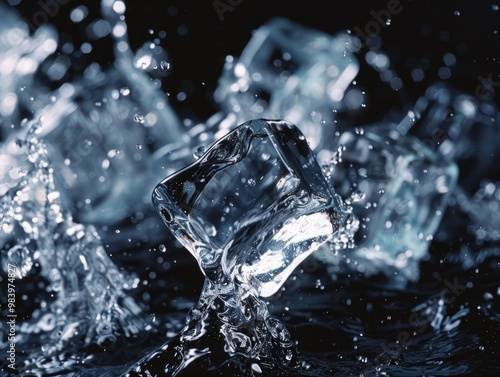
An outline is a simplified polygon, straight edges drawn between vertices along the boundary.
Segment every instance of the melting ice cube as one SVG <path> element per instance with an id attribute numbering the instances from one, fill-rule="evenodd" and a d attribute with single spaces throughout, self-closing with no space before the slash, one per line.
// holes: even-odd
<path id="1" fill-rule="evenodd" d="M 342 157 L 342 162 L 334 166 L 330 177 L 332 184 L 343 197 L 350 197 L 354 189 L 363 193 L 353 205 L 354 213 L 362 222 L 362 226 L 356 235 L 357 247 L 353 255 L 370 261 L 360 265 L 366 272 L 381 272 L 386 265 L 395 266 L 403 276 L 412 280 L 419 278 L 415 263 L 427 256 L 428 246 L 439 224 L 446 206 L 447 198 L 455 186 L 458 170 L 455 163 L 432 151 L 422 142 L 413 136 L 408 135 L 404 136 L 396 130 L 396 126 L 375 125 L 365 128 L 360 132 L 347 131 L 341 135 L 338 143 L 345 147 Z"/>
<path id="2" fill-rule="evenodd" d="M 335 130 L 332 109 L 342 109 L 342 100 L 346 89 L 358 72 L 359 68 L 354 52 L 355 39 L 346 34 L 340 34 L 334 37 L 320 31 L 307 28 L 285 19 L 277 17 L 255 31 L 251 40 L 245 48 L 238 60 L 228 57 L 214 98 L 230 113 L 237 113 L 237 123 L 254 118 L 277 118 L 284 119 L 298 125 L 307 138 L 312 149 L 316 149 L 321 143 L 330 140 Z"/>
<path id="3" fill-rule="evenodd" d="M 214 282 L 224 274 L 251 284 L 261 296 L 267 297 L 276 292 L 297 265 L 313 251 L 333 236 L 346 218 L 341 200 L 327 183 L 304 137 L 296 127 L 284 121 L 253 120 L 243 124 L 218 141 L 195 163 L 168 177 L 155 188 L 153 195 L 155 207 L 167 225 L 177 238 L 195 257 L 206 276 Z"/>

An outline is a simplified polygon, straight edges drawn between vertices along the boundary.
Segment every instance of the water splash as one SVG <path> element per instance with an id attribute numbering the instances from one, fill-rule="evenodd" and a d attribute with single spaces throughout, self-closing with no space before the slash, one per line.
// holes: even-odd
<path id="1" fill-rule="evenodd" d="M 152 329 L 142 317 L 140 307 L 127 292 L 137 286 L 138 279 L 122 274 L 108 256 L 94 227 L 76 223 L 62 205 L 60 193 L 55 186 L 52 166 L 49 161 L 45 144 L 39 137 L 42 125 L 37 121 L 30 128 L 25 139 L 18 142 L 21 159 L 27 159 L 27 172 L 1 198 L 0 212 L 2 256 L 3 264 L 15 264 L 20 274 L 19 278 L 25 278 L 33 273 L 38 273 L 49 282 L 47 289 L 55 298 L 46 303 L 45 300 L 33 313 L 29 322 L 23 322 L 19 332 L 20 342 L 26 342 L 32 334 L 38 334 L 37 340 L 42 351 L 29 355 L 25 371 L 35 372 L 45 358 L 57 357 L 61 360 L 61 351 L 70 345 L 76 351 L 94 344 L 108 349 L 120 338 L 134 338 Z M 39 272 L 33 272 L 34 265 L 39 266 Z"/>
<path id="2" fill-rule="evenodd" d="M 346 216 L 343 204 L 324 179 L 306 140 L 296 127 L 284 121 L 253 120 L 245 123 L 214 144 L 198 161 L 162 181 L 154 190 L 153 199 L 156 209 L 176 237 L 196 258 L 206 278 L 199 301 L 188 317 L 186 326 L 178 337 L 168 343 L 159 352 L 163 354 L 171 352 L 172 347 L 185 350 L 169 357 L 161 356 L 165 364 L 158 363 L 156 352 L 140 363 L 130 375 L 156 374 L 160 369 L 168 371 L 167 375 L 175 375 L 185 368 L 187 350 L 211 350 L 215 346 L 206 341 L 212 337 L 222 337 L 225 345 L 223 350 L 231 356 L 241 355 L 248 359 L 265 360 L 277 368 L 298 366 L 295 345 L 283 324 L 270 316 L 266 305 L 258 296 L 268 297 L 276 293 L 298 264 L 328 239 L 337 238 Z M 203 356 L 205 352 L 197 352 L 190 360 Z"/>

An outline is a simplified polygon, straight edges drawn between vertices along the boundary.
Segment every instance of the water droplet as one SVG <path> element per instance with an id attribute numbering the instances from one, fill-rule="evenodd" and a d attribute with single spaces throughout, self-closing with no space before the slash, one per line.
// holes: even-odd
<path id="1" fill-rule="evenodd" d="M 33 261 L 31 256 L 31 252 L 24 246 L 20 245 L 16 245 L 7 252 L 7 258 L 3 261 L 7 261 L 16 267 L 15 271 L 17 278 L 21 279 L 26 276 L 31 269 L 33 265 Z M 5 270 L 7 270 L 7 266 L 5 266 Z"/>
<path id="2" fill-rule="evenodd" d="M 199 158 L 201 158 L 206 151 L 206 150 L 205 146 L 200 146 L 196 148 L 193 154 L 194 157 L 198 159 Z"/>
<path id="3" fill-rule="evenodd" d="M 165 70 L 169 70 L 171 66 L 169 62 L 165 61 L 161 61 L 160 64 L 161 69 Z"/>
<path id="4" fill-rule="evenodd" d="M 492 300 L 494 298 L 492 294 L 488 292 L 485 292 L 483 296 L 485 300 Z"/>
<path id="5" fill-rule="evenodd" d="M 352 202 L 355 202 L 363 200 L 365 197 L 365 193 L 359 190 L 355 190 L 351 195 L 351 198 Z"/>
<path id="6" fill-rule="evenodd" d="M 261 368 L 257 363 L 253 363 L 251 366 L 251 368 L 254 372 L 261 373 L 262 373 L 262 369 Z"/>
<path id="7" fill-rule="evenodd" d="M 140 123 L 143 124 L 144 122 L 144 117 L 142 115 L 136 114 L 135 114 L 133 118 L 134 122 Z"/>
<path id="8" fill-rule="evenodd" d="M 126 87 L 120 89 L 120 94 L 124 96 L 128 96 L 130 93 L 130 89 Z"/>
<path id="9" fill-rule="evenodd" d="M 142 149 L 142 144 L 136 144 L 136 149 Z"/>
<path id="10" fill-rule="evenodd" d="M 361 127 L 356 127 L 355 129 L 355 133 L 359 135 L 363 135 L 364 133 L 364 129 Z"/>
<path id="11" fill-rule="evenodd" d="M 254 186 L 256 185 L 256 181 L 252 178 L 248 179 L 248 185 L 250 186 Z"/>
<path id="12" fill-rule="evenodd" d="M 164 244 L 160 244 L 159 246 L 159 250 L 162 252 L 166 252 L 166 246 Z"/>

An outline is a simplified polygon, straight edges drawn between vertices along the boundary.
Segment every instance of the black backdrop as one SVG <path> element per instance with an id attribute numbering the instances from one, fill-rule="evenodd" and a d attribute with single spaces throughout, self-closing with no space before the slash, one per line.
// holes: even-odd
<path id="1" fill-rule="evenodd" d="M 216 110 L 211 98 L 226 55 L 239 55 L 251 36 L 251 31 L 273 17 L 281 16 L 332 34 L 357 27 L 364 31 L 368 23 L 375 20 L 374 12 L 381 12 L 399 3 L 398 14 L 394 14 L 389 25 L 380 26 L 381 50 L 389 54 L 394 69 L 404 83 L 403 91 L 408 97 L 409 103 L 423 93 L 426 87 L 438 79 L 438 69 L 444 66 L 443 57 L 445 53 L 453 53 L 458 61 L 451 69 L 451 76 L 447 81 L 454 86 L 474 94 L 483 79 L 491 78 L 494 89 L 500 90 L 499 66 L 500 50 L 500 12 L 497 1 L 438 0 L 314 1 L 295 1 L 233 0 L 184 1 L 174 0 L 165 1 L 128 0 L 126 15 L 129 36 L 132 46 L 137 48 L 163 31 L 167 33 L 160 44 L 169 52 L 171 63 L 171 74 L 162 80 L 164 89 L 170 93 L 172 105 L 182 113 L 198 120 L 204 120 Z M 22 0 L 16 7 L 29 22 L 45 3 L 59 1 L 58 11 L 46 21 L 57 27 L 62 41 L 72 41 L 76 48 L 89 39 L 84 34 L 85 25 L 100 16 L 100 0 L 46 0 L 32 1 Z M 93 49 L 89 54 L 73 58 L 73 64 L 68 74 L 61 80 L 67 80 L 90 61 L 96 61 L 105 66 L 114 60 L 109 36 L 92 42 Z M 390 93 L 383 94 L 386 89 L 369 77 L 363 77 L 363 66 L 357 82 L 373 89 L 372 106 L 367 107 L 364 121 L 369 122 L 383 116 L 391 102 Z M 75 24 L 70 21 L 69 12 L 82 3 L 89 9 L 89 15 L 83 22 Z M 411 67 L 422 66 L 425 70 L 425 78 L 419 82 L 411 80 Z M 182 90 L 189 96 L 183 101 L 177 101 L 175 94 Z M 500 95 L 489 89 L 488 96 L 498 101 Z"/>

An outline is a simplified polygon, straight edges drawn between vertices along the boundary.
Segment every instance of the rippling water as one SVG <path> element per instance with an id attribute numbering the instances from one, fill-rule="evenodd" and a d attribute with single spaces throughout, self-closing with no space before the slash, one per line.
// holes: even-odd
<path id="1" fill-rule="evenodd" d="M 458 28 L 453 22 L 478 24 L 466 4 L 435 9 L 449 18 L 451 33 L 433 18 L 415 20 L 419 38 L 394 44 L 399 12 L 367 46 L 356 28 L 378 19 L 368 10 L 348 26 L 327 30 L 356 33 L 364 45 L 352 53 L 359 65 L 345 64 L 345 96 L 338 104 L 338 115 L 326 121 L 337 124 L 339 133 L 314 140 L 315 115 L 288 113 L 305 123 L 326 178 L 354 213 L 349 229 L 300 264 L 276 294 L 262 299 L 272 316 L 289 331 L 294 347 L 277 346 L 265 356 L 226 349 L 216 308 L 203 319 L 203 341 L 188 349 L 179 335 L 203 291 L 203 277 L 196 262 L 164 226 L 150 203 L 151 191 L 160 180 L 203 155 L 207 147 L 263 104 L 257 101 L 247 113 L 220 107 L 212 118 L 210 111 L 224 102 L 227 86 L 206 101 L 198 84 L 175 75 L 175 54 L 186 48 L 174 45 L 193 34 L 179 4 L 158 7 L 176 28 L 153 25 L 155 11 L 145 8 L 152 22 L 132 20 L 138 4 L 104 0 L 100 5 L 60 4 L 50 11 L 21 3 L 24 19 L 12 11 L 19 0 L 0 4 L 4 20 L 0 28 L 0 161 L 0 236 L 2 263 L 2 349 L 11 347 L 9 314 L 16 313 L 15 370 L 4 351 L 0 366 L 5 375 L 36 376 L 120 376 L 146 360 L 158 375 L 172 375 L 164 368 L 176 358 L 182 361 L 177 376 L 246 376 L 495 375 L 499 370 L 497 335 L 500 329 L 500 218 L 500 187 L 497 160 L 500 143 L 500 115 L 495 104 L 499 80 L 497 67 L 485 72 L 496 59 L 453 34 Z M 215 3 L 206 8 L 211 37 L 223 25 L 235 25 L 256 4 L 232 4 L 222 16 Z M 418 154 L 425 144 L 439 158 L 423 157 L 401 173 L 381 173 L 379 168 Z M 489 40 L 498 34 L 493 17 L 500 17 L 498 5 L 491 3 L 480 11 L 489 30 L 471 33 Z M 378 149 L 376 125 L 383 119 L 384 126 L 405 128 L 391 149 L 385 138 Z M 218 78 L 225 57 L 225 70 L 221 83 L 232 80 L 234 58 L 206 54 L 207 46 L 199 46 L 205 60 L 217 60 Z M 447 52 L 436 57 L 431 52 L 406 54 L 412 43 L 421 52 L 422 39 L 436 37 Z M 87 25 L 83 38 L 50 26 L 65 17 L 74 25 Z M 416 203 L 418 210 L 403 218 L 378 216 L 377 206 L 397 215 L 408 202 Z M 401 1 L 404 20 L 427 14 L 422 7 Z M 251 35 L 243 35 L 230 42 L 226 32 L 222 38 L 238 56 Z M 274 60 L 281 80 L 294 69 L 292 59 Z M 417 174 L 405 190 L 393 191 L 403 174 Z M 431 173 L 442 177 L 435 191 L 424 191 Z M 260 28 L 272 11 L 262 12 L 248 30 Z M 34 33 L 35 12 L 42 12 L 47 19 Z M 91 62 L 97 51 L 113 65 Z M 401 252 L 399 244 L 411 241 L 412 253 Z M 8 294 L 9 282 L 15 286 L 15 308 Z M 484 59 L 482 72 L 469 62 Z M 310 26 L 320 28 L 324 15 L 318 17 Z M 301 10 L 292 5 L 288 13 L 297 17 Z M 413 240 L 408 229 L 422 230 Z M 149 30 L 132 34 L 138 24 Z M 389 4 L 382 3 L 374 9 L 384 10 Z M 284 348 L 293 350 L 293 354 L 279 353 Z M 359 157 L 372 152 L 364 163 Z M 172 87 L 179 81 L 179 89 L 175 94 Z M 407 201 L 394 202 L 402 194 Z M 394 201 L 379 201 L 385 195 Z M 427 131 L 444 130 L 447 135 Z"/>

